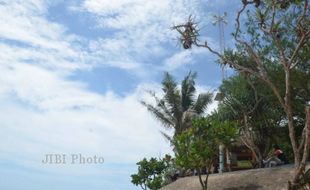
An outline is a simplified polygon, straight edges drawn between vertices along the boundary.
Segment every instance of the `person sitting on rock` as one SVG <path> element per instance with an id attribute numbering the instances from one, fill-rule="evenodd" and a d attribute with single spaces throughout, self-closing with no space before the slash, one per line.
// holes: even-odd
<path id="1" fill-rule="evenodd" d="M 264 159 L 263 162 L 266 168 L 267 167 L 271 167 L 281 165 L 289 163 L 288 162 L 285 155 L 278 145 L 274 145 L 273 147 L 274 149 L 273 154 L 274 155 L 265 161 Z"/>

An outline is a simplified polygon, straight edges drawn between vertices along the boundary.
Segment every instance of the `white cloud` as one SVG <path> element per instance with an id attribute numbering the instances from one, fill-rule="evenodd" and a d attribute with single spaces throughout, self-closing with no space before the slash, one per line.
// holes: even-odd
<path id="1" fill-rule="evenodd" d="M 183 50 L 179 52 L 177 52 L 170 57 L 167 58 L 164 62 L 163 68 L 162 69 L 166 71 L 172 71 L 179 68 L 184 68 L 184 66 L 190 64 L 194 64 L 195 62 L 195 57 L 199 56 L 200 55 L 210 55 L 209 51 L 205 50 L 207 49 L 199 48 L 195 48 L 195 47 L 189 50 Z"/>
<path id="2" fill-rule="evenodd" d="M 2 59 L 1 61 L 1 65 L 11 66 L 18 62 L 29 62 L 37 64 L 39 66 L 63 72 L 69 72 L 76 69 L 84 69 L 90 67 L 83 61 L 86 53 L 80 44 L 80 38 L 74 35 L 66 33 L 66 28 L 63 26 L 49 21 L 44 17 L 47 12 L 47 2 L 40 0 L 33 0 L 31 1 L 11 1 L 0 4 L 0 39 L 0 50 Z"/>
<path id="3" fill-rule="evenodd" d="M 198 11 L 198 9 L 201 1 L 197 0 L 192 1 L 186 0 L 177 1 L 175 0 L 161 0 L 157 1 L 147 0 L 117 0 L 112 2 L 108 0 L 85 0 L 81 8 L 87 11 L 98 15 L 100 24 L 107 27 L 124 29 L 125 28 L 133 28 L 142 27 L 147 25 L 160 24 L 164 24 L 169 26 L 175 22 L 179 22 L 188 17 L 188 15 L 193 14 Z M 161 29 L 166 30 L 165 27 Z"/>
<path id="4" fill-rule="evenodd" d="M 3 125 L 0 135 L 1 143 L 0 147 L 1 153 L 0 158 L 18 162 L 22 165 L 31 163 L 37 166 L 43 154 L 52 152 L 101 154 L 105 157 L 107 162 L 135 162 L 142 157 L 155 156 L 161 152 L 169 151 L 169 145 L 165 143 L 158 130 L 157 123 L 140 104 L 138 100 L 143 93 L 138 90 L 133 93 L 121 98 L 111 92 L 101 95 L 89 91 L 86 84 L 68 80 L 68 76 L 78 69 L 88 69 L 100 60 L 102 55 L 97 55 L 96 51 L 88 52 L 90 48 L 86 42 L 86 51 L 83 46 L 84 40 L 77 36 L 68 34 L 65 27 L 59 24 L 51 22 L 46 19 L 47 3 L 39 0 L 34 1 L 12 1 L 0 2 L 0 58 L 0 67 L 1 71 L 0 80 L 0 120 Z M 124 62 L 120 59 L 116 59 L 111 63 L 103 63 L 127 69 L 136 69 L 137 65 L 134 60 L 127 60 L 123 57 Z M 123 45 L 118 41 L 116 46 L 108 45 L 116 50 Z"/>
<path id="5" fill-rule="evenodd" d="M 55 109 L 63 109 L 75 107 L 87 107 L 94 104 L 95 102 L 100 100 L 99 96 L 91 93 L 86 93 L 86 86 L 80 83 L 71 82 L 63 79 L 56 73 L 40 68 L 36 66 L 24 64 L 17 64 L 10 69 L 2 70 L 2 74 L 0 77 L 2 85 L 6 91 L 7 94 L 13 95 L 17 98 L 27 103 L 37 107 L 42 110 Z M 85 91 L 79 90 L 80 89 L 85 89 Z"/>
<path id="6" fill-rule="evenodd" d="M 0 1 L 0 67 L 1 71 L 0 80 L 0 121 L 3 126 L 0 135 L 0 159 L 13 160 L 23 165 L 31 163 L 37 167 L 44 153 L 73 153 L 102 154 L 108 162 L 135 162 L 143 157 L 156 156 L 160 153 L 169 152 L 169 146 L 159 133 L 160 125 L 137 100 L 147 98 L 143 89 L 154 89 L 158 84 L 147 84 L 138 86 L 134 92 L 121 98 L 111 92 L 101 95 L 89 91 L 85 83 L 67 80 L 69 76 L 78 69 L 88 69 L 98 64 L 103 64 L 137 72 L 142 72 L 142 65 L 154 56 L 167 56 L 167 50 L 163 46 L 173 35 L 169 28 L 174 23 L 180 22 L 197 8 L 198 1 L 163 1 L 101 1 L 89 0 L 84 2 L 84 9 L 98 16 L 98 20 L 102 26 L 118 30 L 113 36 L 90 42 L 78 36 L 68 33 L 66 27 L 48 20 L 46 16 L 48 9 L 48 2 L 40 0 L 30 1 Z M 190 61 L 190 56 L 185 52 L 170 58 L 167 62 L 173 69 L 185 63 Z"/>
<path id="7" fill-rule="evenodd" d="M 137 61 L 127 59 L 126 53 L 121 56 L 115 56 L 120 59 L 112 60 L 108 59 L 114 56 L 108 53 L 117 50 L 117 45 L 113 46 L 113 42 L 108 44 L 111 48 L 110 52 L 104 53 L 104 48 L 101 53 L 98 53 L 100 48 L 100 41 L 91 41 L 74 34 L 70 34 L 65 26 L 58 24 L 47 19 L 48 7 L 51 2 L 42 0 L 23 1 L 15 0 L 6 2 L 0 3 L 0 40 L 0 52 L 6 59 L 14 59 L 14 61 L 32 62 L 37 64 L 39 66 L 59 71 L 60 72 L 71 72 L 77 69 L 89 69 L 101 65 L 115 67 L 132 71 L 135 69 L 139 69 L 140 65 Z M 12 64 L 14 63 L 7 62 L 4 64 Z M 97 44 L 95 49 L 93 44 Z M 4 62 L 9 60 L 1 60 Z"/>
<path id="8" fill-rule="evenodd" d="M 5 88 L 0 91 L 0 120 L 4 127 L 0 135 L 1 143 L 0 147 L 2 159 L 12 159 L 21 164 L 26 164 L 40 169 L 40 158 L 47 153 L 79 153 L 103 155 L 108 163 L 117 162 L 135 162 L 143 157 L 158 156 L 171 151 L 168 144 L 160 134 L 161 126 L 139 102 L 139 100 L 154 101 L 147 94 L 146 90 L 156 90 L 157 94 L 161 95 L 160 84 L 140 84 L 134 92 L 123 97 L 119 97 L 112 92 L 108 92 L 102 96 L 88 91 L 84 83 L 70 82 L 52 72 L 32 65 L 17 64 L 14 69 L 3 70 L 0 80 L 0 86 Z M 210 87 L 197 86 L 198 93 L 209 91 Z"/>
<path id="9" fill-rule="evenodd" d="M 40 4 L 40 6 L 35 6 L 34 2 L 18 1 L 11 1 L 8 3 L 0 4 L 0 12 L 1 16 L 0 23 L 1 24 L 0 35 L 1 38 L 23 42 L 35 47 L 42 47 L 55 50 L 58 49 L 63 48 L 64 51 L 67 51 L 72 54 L 73 53 L 72 48 L 68 48 L 69 44 L 67 40 L 64 39 L 71 36 L 64 36 L 65 28 L 55 23 L 49 22 L 45 19 L 43 14 L 47 7 L 42 6 L 46 4 L 42 3 L 45 2 L 37 0 L 35 4 Z M 73 38 L 73 36 L 70 37 Z"/>
<path id="10" fill-rule="evenodd" d="M 180 66 L 184 66 L 186 64 L 193 64 L 193 58 L 191 54 L 191 51 L 187 50 L 189 51 L 183 51 L 176 53 L 172 56 L 169 58 L 165 60 L 165 62 L 164 66 L 167 71 L 170 71 L 180 67 Z"/>
<path id="11" fill-rule="evenodd" d="M 138 63 L 138 67 L 144 67 L 152 58 L 163 58 L 169 56 L 170 53 L 174 51 L 171 44 L 178 44 L 176 40 L 178 36 L 177 32 L 171 30 L 171 26 L 178 23 L 184 22 L 190 14 L 194 14 L 199 21 L 205 20 L 201 15 L 202 12 L 200 8 L 201 2 L 198 0 L 191 1 L 187 0 L 161 0 L 157 1 L 147 0 L 121 0 L 116 1 L 100 0 L 85 0 L 81 7 L 75 7 L 74 10 L 85 11 L 96 16 L 99 26 L 104 30 L 112 31 L 112 35 L 95 42 L 93 46 L 97 50 L 96 53 L 101 54 L 109 60 L 115 61 L 114 58 L 120 58 L 123 62 Z"/>
<path id="12" fill-rule="evenodd" d="M 75 91 L 74 95 L 66 89 L 50 89 L 53 90 L 58 90 L 57 94 L 62 101 L 51 99 L 49 109 L 43 111 L 31 106 L 25 106 L 15 101 L 11 98 L 2 96 L 1 100 L 0 119 L 3 126 L 2 133 L 0 133 L 1 143 L 0 147 L 2 154 L 5 158 L 24 162 L 28 161 L 34 164 L 39 164 L 41 157 L 46 153 L 73 153 L 98 154 L 104 156 L 107 163 L 126 163 L 135 162 L 143 157 L 156 156 L 161 152 L 169 152 L 169 145 L 165 142 L 159 132 L 159 125 L 147 111 L 139 102 L 145 95 L 144 88 L 138 88 L 134 93 L 129 95 L 124 98 L 120 98 L 110 92 L 102 96 L 95 95 L 87 92 L 78 85 L 76 87 L 72 86 L 70 88 Z M 67 104 L 67 108 L 59 109 L 53 105 Z M 83 98 L 88 103 L 88 107 L 79 107 L 83 102 Z M 89 98 L 81 97 L 78 96 L 85 94 Z M 55 87 L 47 83 L 47 87 L 52 88 Z M 32 95 L 26 98 L 33 99 Z M 77 98 L 82 101 L 74 101 Z"/>

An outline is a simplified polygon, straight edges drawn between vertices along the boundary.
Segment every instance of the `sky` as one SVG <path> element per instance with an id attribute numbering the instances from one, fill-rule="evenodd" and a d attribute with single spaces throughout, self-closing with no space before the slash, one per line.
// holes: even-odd
<path id="1" fill-rule="evenodd" d="M 172 152 L 169 144 L 160 133 L 163 128 L 141 104 L 139 100 L 153 101 L 146 91 L 151 90 L 161 95 L 160 83 L 164 72 L 170 72 L 178 82 L 190 71 L 198 72 L 197 85 L 198 92 L 216 91 L 221 82 L 221 71 L 214 56 L 205 49 L 193 48 L 187 51 L 181 48 L 176 31 L 170 30 L 173 25 L 184 22 L 192 14 L 201 28 L 201 40 L 207 40 L 212 47 L 219 49 L 218 28 L 212 24 L 214 14 L 228 13 L 225 35 L 226 47 L 233 46 L 233 42 L 230 36 L 234 23 L 235 12 L 241 5 L 239 1 L 223 0 L 69 0 L 0 0 L 0 121 L 1 125 L 0 136 L 0 189 L 7 190 L 84 190 L 88 189 L 97 190 L 134 190 L 139 188 L 131 184 L 130 175 L 137 171 L 136 163 L 143 158 L 159 157 Z M 87 158 L 96 155 L 104 158 L 104 164 L 42 164 L 45 154 L 80 154 Z M 217 108 L 217 103 L 213 102 L 208 108 L 208 113 Z"/>

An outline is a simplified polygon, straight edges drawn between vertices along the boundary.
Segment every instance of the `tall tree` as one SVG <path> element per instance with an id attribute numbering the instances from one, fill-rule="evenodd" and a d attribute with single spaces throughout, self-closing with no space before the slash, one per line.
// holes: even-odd
<path id="1" fill-rule="evenodd" d="M 234 121 L 238 123 L 240 135 L 239 140 L 252 151 L 254 155 L 259 167 L 262 167 L 262 161 L 264 157 L 266 157 L 268 152 L 275 141 L 275 137 L 278 133 L 276 131 L 283 128 L 278 127 L 282 120 L 282 112 L 274 101 L 270 89 L 266 88 L 261 82 L 253 77 L 247 79 L 243 76 L 237 75 L 226 79 L 220 87 L 220 91 L 224 98 L 219 104 L 218 110 L 218 114 L 222 121 L 229 120 Z"/>
<path id="2" fill-rule="evenodd" d="M 230 66 L 241 73 L 255 76 L 267 84 L 273 92 L 277 99 L 285 114 L 292 148 L 294 153 L 295 171 L 294 177 L 289 186 L 289 189 L 294 189 L 297 185 L 298 180 L 305 169 L 309 155 L 310 147 L 310 127 L 309 122 L 310 107 L 309 99 L 304 102 L 306 117 L 301 138 L 297 138 L 297 131 L 294 106 L 293 98 L 292 73 L 300 69 L 309 68 L 310 32 L 310 17 L 308 0 L 242 0 L 242 8 L 237 12 L 236 21 L 236 29 L 233 35 L 237 49 L 233 50 L 226 50 L 223 54 L 214 49 L 206 42 L 202 44 L 198 41 L 199 31 L 196 24 L 191 19 L 185 24 L 173 26 L 181 35 L 182 43 L 186 42 L 190 47 L 193 45 L 206 48 L 211 52 L 218 56 L 221 64 Z M 274 65 L 280 66 L 284 73 L 284 89 L 283 93 L 275 81 L 273 81 L 270 75 Z M 247 21 L 241 24 L 240 19 L 245 12 Z M 306 76 L 310 76 L 309 71 Z M 255 7 L 250 6 L 255 4 Z M 245 32 L 241 30 L 245 29 Z"/>
<path id="3" fill-rule="evenodd" d="M 205 93 L 200 93 L 197 97 L 196 92 L 195 83 L 196 73 L 189 72 L 189 74 L 181 81 L 181 90 L 173 77 L 169 73 L 165 73 L 162 83 L 163 98 L 159 98 L 155 93 L 150 93 L 156 101 L 156 105 L 151 104 L 144 101 L 141 102 L 162 124 L 165 127 L 169 129 L 174 129 L 174 135 L 178 135 L 183 131 L 191 126 L 191 119 L 195 116 L 203 114 L 208 105 L 212 100 L 212 93 L 209 92 Z M 171 143 L 174 138 L 163 132 L 162 133 Z"/>

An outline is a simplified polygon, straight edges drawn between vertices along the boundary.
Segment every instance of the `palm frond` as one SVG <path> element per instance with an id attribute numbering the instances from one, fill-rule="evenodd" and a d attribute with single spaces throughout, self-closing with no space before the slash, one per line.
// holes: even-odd
<path id="1" fill-rule="evenodd" d="M 173 143 L 173 137 L 172 137 L 166 133 L 162 131 L 160 131 L 160 132 L 168 142 L 172 145 Z"/>
<path id="2" fill-rule="evenodd" d="M 165 127 L 170 129 L 174 127 L 174 121 L 172 121 L 169 117 L 168 118 L 164 112 L 163 114 L 163 112 L 152 105 L 147 103 L 143 101 L 140 101 L 142 105 L 143 105 L 158 119 L 163 125 Z"/>
<path id="3" fill-rule="evenodd" d="M 202 114 L 210 103 L 212 102 L 212 95 L 213 97 L 212 93 L 201 93 L 203 94 L 199 94 L 197 99 L 193 107 L 193 110 L 195 110 L 197 114 Z"/>
<path id="4" fill-rule="evenodd" d="M 165 72 L 164 75 L 164 79 L 162 80 L 163 90 L 165 94 L 168 90 L 174 89 L 173 90 L 173 92 L 176 88 L 177 90 L 177 84 L 174 78 L 167 72 Z"/>
<path id="5" fill-rule="evenodd" d="M 172 113 L 175 118 L 180 118 L 182 114 L 181 101 L 180 93 L 177 87 L 177 84 L 173 78 L 169 73 L 165 73 L 165 76 L 163 81 L 162 82 L 164 94 L 164 101 L 167 103 L 167 107 L 171 113 Z"/>
<path id="6" fill-rule="evenodd" d="M 156 103 L 156 107 L 161 113 L 165 114 L 165 117 L 168 118 L 170 118 L 168 119 L 174 122 L 172 123 L 176 123 L 175 117 L 174 117 L 172 112 L 168 109 L 164 100 L 159 98 L 160 97 L 157 97 L 155 93 L 151 91 L 148 91 L 151 96 L 155 99 Z"/>
<path id="7" fill-rule="evenodd" d="M 195 71 L 194 73 L 190 72 L 189 73 L 184 79 L 182 82 L 181 87 L 181 91 L 182 107 L 183 111 L 185 111 L 191 107 L 193 105 L 194 101 L 195 91 L 196 93 L 195 84 L 195 79 L 197 75 L 197 74 Z"/>

